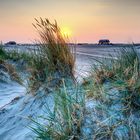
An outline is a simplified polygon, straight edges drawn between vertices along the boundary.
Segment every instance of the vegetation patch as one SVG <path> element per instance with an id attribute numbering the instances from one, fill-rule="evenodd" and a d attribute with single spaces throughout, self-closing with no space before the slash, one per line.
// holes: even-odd
<path id="1" fill-rule="evenodd" d="M 81 133 L 81 127 L 83 119 L 84 107 L 84 95 L 82 91 L 76 87 L 72 87 L 72 89 L 68 88 L 65 87 L 64 80 L 63 83 L 63 88 L 59 89 L 57 94 L 54 94 L 54 106 L 53 110 L 52 110 L 46 106 L 46 111 L 44 112 L 47 112 L 46 117 L 44 116 L 40 117 L 44 119 L 43 124 L 37 122 L 33 120 L 35 127 L 32 127 L 32 129 L 35 133 L 37 135 L 37 139 L 44 140 L 48 139 L 51 140 L 64 140 L 69 139 L 73 140 L 80 139 Z"/>
<path id="2" fill-rule="evenodd" d="M 98 61 L 98 65 L 93 65 L 91 75 L 90 77 L 91 81 L 90 87 L 91 88 L 87 87 L 92 90 L 88 90 L 90 94 L 90 96 L 98 95 L 100 93 L 97 91 L 101 91 L 101 89 L 102 85 L 109 82 L 112 86 L 113 87 L 118 89 L 123 94 L 125 91 L 125 99 L 127 99 L 123 101 L 127 102 L 125 103 L 137 107 L 135 106 L 140 107 L 139 100 L 140 96 L 140 79 L 139 81 L 140 73 L 140 61 L 139 56 L 135 49 L 132 47 L 128 47 L 130 48 L 123 48 L 119 53 L 118 51 L 117 59 L 115 59 L 113 58 L 107 61 L 106 59 L 102 61 Z M 94 92 L 98 92 L 97 94 Z"/>
<path id="3" fill-rule="evenodd" d="M 1 43 L 0 48 L 0 60 L 3 60 L 7 58 L 7 55 L 5 49 L 4 51 L 4 47 Z"/>
<path id="4" fill-rule="evenodd" d="M 47 84 L 48 84 L 55 80 L 58 81 L 57 84 L 53 85 L 55 88 L 55 86 L 60 84 L 62 78 L 74 78 L 74 71 L 75 59 L 73 51 L 74 50 L 72 47 L 70 48 L 67 43 L 64 36 L 61 33 L 61 31 L 57 24 L 56 20 L 55 23 L 51 23 L 48 19 L 44 19 L 44 21 L 41 17 L 40 21 L 36 19 L 36 24 L 33 24 L 33 25 L 37 30 L 39 34 L 40 38 L 40 41 L 39 46 L 38 46 L 36 51 L 32 54 L 33 58 L 31 62 L 31 75 L 30 79 L 31 83 L 30 85 L 31 89 L 36 90 L 43 84 L 45 83 L 47 88 Z"/>
<path id="5" fill-rule="evenodd" d="M 3 75 L 5 74 L 3 73 L 5 73 L 9 74 L 10 78 L 15 81 L 19 83 L 20 84 L 22 84 L 22 81 L 19 75 L 16 71 L 16 70 L 13 65 L 9 64 L 3 60 L 0 59 L 0 74 Z"/>
<path id="6" fill-rule="evenodd" d="M 112 139 L 139 139 L 140 135 L 139 129 L 140 127 L 139 121 L 140 111 L 139 113 L 140 105 L 140 80 L 139 82 L 140 74 L 140 70 L 139 63 L 140 65 L 139 55 L 136 49 L 132 47 L 128 47 L 120 50 L 117 55 L 117 60 L 112 55 L 112 59 L 103 59 L 102 61 L 96 60 L 97 63 L 92 66 L 92 70 L 89 77 L 83 81 L 83 85 L 87 94 L 87 99 L 86 103 L 90 108 L 86 107 L 86 111 L 85 118 L 88 117 L 91 122 L 90 127 L 91 131 L 90 135 L 93 135 L 87 139 L 93 139 L 97 140 L 101 139 L 105 140 Z M 92 102 L 88 101 L 92 99 Z M 91 113 L 92 109 L 94 111 Z"/>

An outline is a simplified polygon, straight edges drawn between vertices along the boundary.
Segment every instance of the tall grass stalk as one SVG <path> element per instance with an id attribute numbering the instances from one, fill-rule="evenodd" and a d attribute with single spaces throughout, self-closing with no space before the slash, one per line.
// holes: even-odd
<path id="1" fill-rule="evenodd" d="M 53 75 L 58 75 L 58 77 L 63 78 L 69 77 L 73 78 L 74 76 L 74 72 L 75 58 L 74 53 L 70 50 L 74 50 L 74 49 L 69 47 L 67 42 L 66 41 L 65 37 L 61 34 L 61 31 L 55 20 L 55 23 L 51 23 L 48 19 L 44 19 L 44 21 L 41 17 L 40 20 L 34 19 L 36 20 L 36 24 L 33 24 L 33 25 L 39 34 L 40 39 L 38 49 L 32 54 L 34 58 L 31 65 L 32 66 L 31 68 L 32 78 L 31 76 L 32 84 L 32 88 L 36 88 L 38 89 L 37 85 L 39 85 L 48 81 L 48 80 L 52 79 L 56 76 Z"/>
<path id="2" fill-rule="evenodd" d="M 62 140 L 69 139 L 73 140 L 75 139 L 79 139 L 80 135 L 82 119 L 83 119 L 83 114 L 84 100 L 84 96 L 82 92 L 81 94 L 81 91 L 76 89 L 76 86 L 74 89 L 68 90 L 65 85 L 64 80 L 63 81 L 63 89 L 59 89 L 58 94 L 55 94 L 54 97 L 54 108 L 52 112 L 46 105 L 46 109 L 47 115 L 46 113 L 47 118 L 43 117 L 46 122 L 48 122 L 48 125 L 41 124 L 37 122 L 33 121 L 36 126 L 37 127 L 32 127 L 32 130 L 36 133 L 37 137 L 37 139 L 44 140 L 48 139 L 53 140 Z"/>

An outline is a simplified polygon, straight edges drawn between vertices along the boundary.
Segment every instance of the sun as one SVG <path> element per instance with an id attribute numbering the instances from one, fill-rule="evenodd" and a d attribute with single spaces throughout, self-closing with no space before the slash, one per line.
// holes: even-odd
<path id="1" fill-rule="evenodd" d="M 65 37 L 70 37 L 72 34 L 72 30 L 71 32 L 70 28 L 66 27 L 62 27 L 61 30 L 62 35 L 67 36 Z"/>

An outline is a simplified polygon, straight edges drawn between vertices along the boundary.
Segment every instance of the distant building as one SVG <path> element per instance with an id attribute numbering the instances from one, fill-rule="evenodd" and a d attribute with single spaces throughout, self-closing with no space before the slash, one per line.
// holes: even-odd
<path id="1" fill-rule="evenodd" d="M 14 45 L 18 44 L 14 41 L 10 41 L 5 44 L 6 45 Z"/>
<path id="2" fill-rule="evenodd" d="M 110 41 L 107 39 L 102 39 L 100 40 L 99 40 L 98 44 L 101 45 L 110 45 Z"/>

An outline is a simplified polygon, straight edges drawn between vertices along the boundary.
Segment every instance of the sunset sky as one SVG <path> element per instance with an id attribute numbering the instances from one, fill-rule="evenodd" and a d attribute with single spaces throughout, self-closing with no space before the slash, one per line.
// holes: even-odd
<path id="1" fill-rule="evenodd" d="M 75 43 L 80 42 L 96 43 L 99 39 L 106 38 L 111 40 L 111 42 L 122 42 L 127 43 L 136 42 L 134 43 L 140 42 L 140 0 L 0 0 L 0 41 L 6 42 L 10 40 L 14 40 L 19 43 L 32 43 L 37 38 L 37 34 L 31 23 L 35 23 L 34 18 L 38 18 L 40 17 L 44 18 L 48 18 L 52 21 L 56 19 L 61 28 L 70 32 L 70 40 Z"/>

